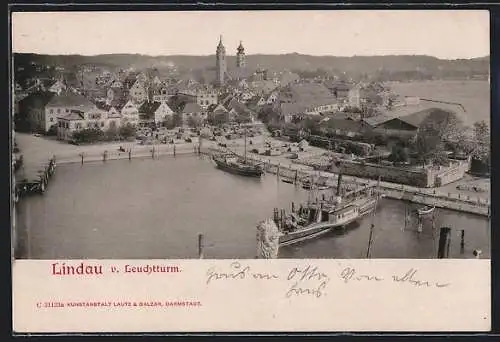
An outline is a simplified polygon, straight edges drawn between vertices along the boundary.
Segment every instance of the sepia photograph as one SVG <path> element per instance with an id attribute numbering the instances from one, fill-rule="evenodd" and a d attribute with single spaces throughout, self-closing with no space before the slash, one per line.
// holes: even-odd
<path id="1" fill-rule="evenodd" d="M 490 32 L 488 11 L 298 11 L 12 12 L 11 104 L 12 116 L 12 252 L 15 259 L 62 260 L 99 259 L 490 259 Z"/>

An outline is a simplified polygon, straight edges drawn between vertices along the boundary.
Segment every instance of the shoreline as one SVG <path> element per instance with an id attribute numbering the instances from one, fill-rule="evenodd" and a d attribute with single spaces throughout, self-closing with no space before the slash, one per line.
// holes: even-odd
<path id="1" fill-rule="evenodd" d="M 216 151 L 225 151 L 218 146 L 217 142 L 203 139 L 200 152 L 196 142 L 174 144 L 146 145 L 140 145 L 136 143 L 112 143 L 78 146 L 65 144 L 32 136 L 25 134 L 21 134 L 21 153 L 28 151 L 24 160 L 27 165 L 43 165 L 55 154 L 57 164 L 61 165 L 70 164 L 80 164 L 111 161 L 115 160 L 150 159 L 157 160 L 163 157 L 174 158 L 178 156 L 207 156 Z M 437 188 L 431 190 L 403 185 L 395 183 L 381 182 L 381 187 L 388 198 L 399 200 L 408 200 L 415 203 L 445 208 L 485 216 L 489 216 L 490 206 L 489 196 L 478 196 L 454 189 L 445 190 Z M 283 156 L 264 156 L 251 154 L 246 158 L 262 163 L 266 166 L 266 171 L 275 174 L 278 166 L 281 177 L 288 177 L 292 173 L 301 173 L 300 178 L 307 177 L 317 174 L 325 177 L 334 182 L 337 178 L 336 173 L 324 172 L 319 172 L 307 166 L 295 163 Z M 38 162 L 32 158 L 37 150 L 32 148 L 33 139 L 42 140 L 42 144 L 51 144 L 52 149 L 61 148 L 59 153 L 46 154 L 45 160 Z M 242 157 L 243 139 L 234 139 L 226 142 L 231 150 Z M 356 184 L 364 184 L 377 183 L 374 180 L 345 175 L 343 180 Z M 311 147 L 302 155 L 313 155 L 323 151 L 321 148 Z M 252 139 L 256 141 L 251 148 L 259 147 L 267 137 L 260 136 Z M 123 147 L 126 151 L 120 151 L 118 147 Z M 36 155 L 40 161 L 41 156 L 37 153 Z M 25 150 L 22 145 L 28 146 Z"/>

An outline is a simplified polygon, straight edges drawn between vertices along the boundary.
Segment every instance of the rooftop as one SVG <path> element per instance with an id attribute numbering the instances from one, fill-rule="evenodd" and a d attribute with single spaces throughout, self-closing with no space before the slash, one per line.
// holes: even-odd
<path id="1" fill-rule="evenodd" d="M 182 113 L 198 113 L 203 111 L 203 110 L 197 103 L 193 103 L 189 102 L 187 103 L 186 103 L 182 110 Z"/>

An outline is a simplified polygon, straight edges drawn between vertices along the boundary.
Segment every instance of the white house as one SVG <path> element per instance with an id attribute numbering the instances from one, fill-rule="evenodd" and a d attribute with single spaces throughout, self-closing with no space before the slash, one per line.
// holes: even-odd
<path id="1" fill-rule="evenodd" d="M 278 96 L 278 92 L 272 92 L 268 97 L 266 101 L 268 105 L 275 103 L 276 99 L 277 101 Z"/>
<path id="2" fill-rule="evenodd" d="M 154 113 L 155 123 L 159 123 L 163 122 L 166 117 L 175 115 L 174 114 L 174 113 L 171 108 L 170 108 L 166 102 L 161 102 L 160 104 Z"/>
<path id="3" fill-rule="evenodd" d="M 167 103 L 163 102 L 145 102 L 139 107 L 139 112 L 141 123 L 146 124 L 152 123 L 159 124 L 163 122 L 167 116 L 173 116 L 174 113 L 168 105 Z"/>
<path id="4" fill-rule="evenodd" d="M 84 97 L 80 95 L 72 94 L 64 94 L 62 95 L 56 95 L 52 97 L 45 107 L 44 129 L 47 131 L 49 130 L 51 126 L 56 125 L 59 117 L 64 116 L 69 113 L 73 110 L 77 110 L 85 112 L 91 110 L 95 109 L 95 105 Z"/>
<path id="5" fill-rule="evenodd" d="M 120 116 L 111 114 L 108 111 L 96 108 L 88 110 L 83 110 L 73 109 L 68 113 L 58 118 L 57 135 L 58 139 L 67 141 L 72 139 L 75 132 L 85 129 L 94 128 L 105 131 L 111 128 L 118 128 L 120 125 Z"/>

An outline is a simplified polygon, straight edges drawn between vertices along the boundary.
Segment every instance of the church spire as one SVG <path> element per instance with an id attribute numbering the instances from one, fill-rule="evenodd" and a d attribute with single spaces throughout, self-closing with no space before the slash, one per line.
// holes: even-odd
<path id="1" fill-rule="evenodd" d="M 240 68 L 245 67 L 246 62 L 245 61 L 245 53 L 244 48 L 242 44 L 242 41 L 240 41 L 240 43 L 238 47 L 237 48 L 236 63 L 236 67 Z"/>
<path id="2" fill-rule="evenodd" d="M 242 44 L 242 42 L 240 39 L 240 43 L 237 49 L 237 52 L 240 53 L 244 53 L 244 48 Z"/>

